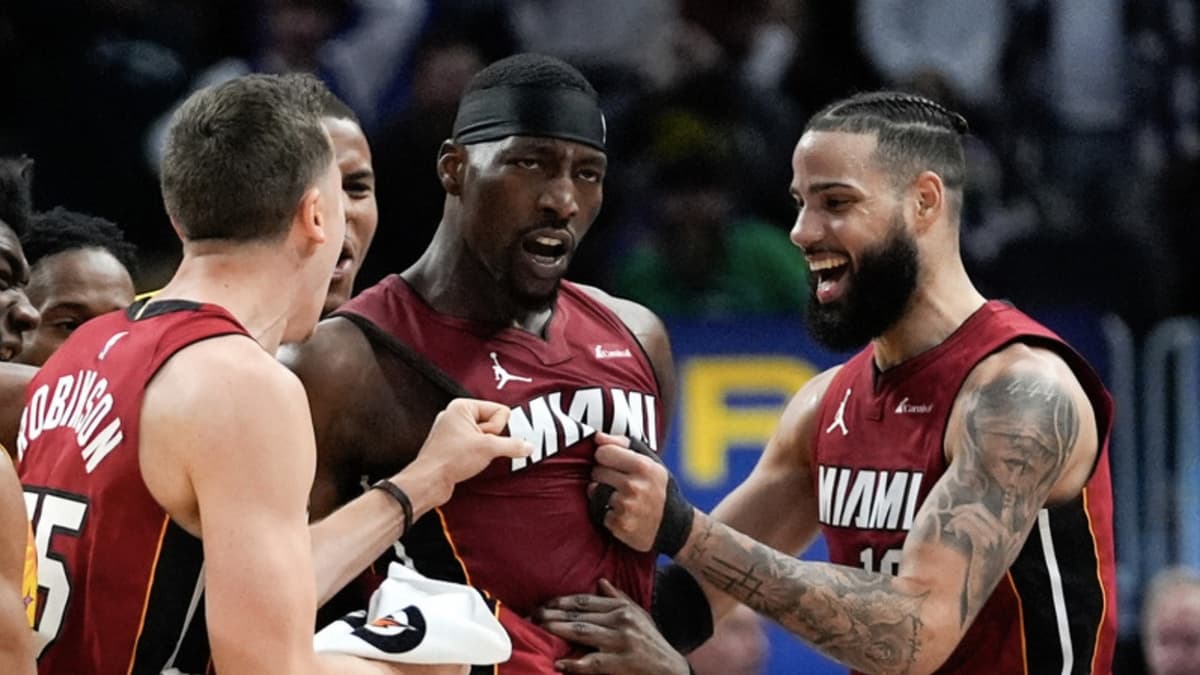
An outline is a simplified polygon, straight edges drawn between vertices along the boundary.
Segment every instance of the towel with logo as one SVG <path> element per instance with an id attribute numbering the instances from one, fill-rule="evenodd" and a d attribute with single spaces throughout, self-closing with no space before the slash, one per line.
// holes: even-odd
<path id="1" fill-rule="evenodd" d="M 430 579 L 398 563 L 389 565 L 389 576 L 373 594 L 367 610 L 354 612 L 330 624 L 315 635 L 314 644 L 316 652 L 332 652 L 386 661 L 419 664 L 459 663 L 480 665 L 500 663 L 510 659 L 512 646 L 507 633 L 483 601 L 479 591 L 468 586 Z"/>

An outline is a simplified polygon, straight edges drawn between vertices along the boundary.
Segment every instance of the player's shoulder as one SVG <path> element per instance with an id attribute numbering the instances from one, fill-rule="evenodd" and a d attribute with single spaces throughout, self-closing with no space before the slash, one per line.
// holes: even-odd
<path id="1" fill-rule="evenodd" d="M 661 333 L 665 335 L 665 326 L 659 317 L 650 309 L 634 301 L 616 296 L 596 287 L 583 284 L 573 284 L 576 288 L 610 310 L 635 334 L 640 336 L 648 334 Z"/>
<path id="2" fill-rule="evenodd" d="M 332 384 L 344 379 L 349 370 L 373 367 L 373 349 L 368 338 L 358 326 L 348 319 L 335 316 L 321 321 L 309 338 L 302 343 L 283 345 L 277 353 L 278 360 L 290 370 L 307 383 L 311 381 Z"/>
<path id="3" fill-rule="evenodd" d="M 388 397 L 381 398 L 376 395 L 387 388 L 407 394 L 412 386 L 414 396 L 423 380 L 418 371 L 403 367 L 401 360 L 389 360 L 390 367 L 385 375 L 372 338 L 352 320 L 335 315 L 320 322 L 311 336 L 303 343 L 283 347 L 277 354 L 278 360 L 299 379 L 307 395 L 311 411 L 320 431 L 329 426 L 329 421 L 350 416 L 360 419 L 374 414 Z"/>
<path id="4" fill-rule="evenodd" d="M 371 342 L 358 326 L 345 317 L 333 316 L 322 320 L 306 341 L 297 344 L 281 346 L 277 354 L 278 359 L 292 371 L 309 370 L 314 372 L 323 371 L 335 371 L 343 369 L 347 366 L 368 362 L 371 356 Z"/>
<path id="5" fill-rule="evenodd" d="M 303 394 L 303 389 L 298 379 L 280 364 L 255 341 L 244 335 L 228 335 L 209 338 L 192 344 L 173 355 L 154 377 L 146 394 L 162 392 L 179 409 L 201 409 L 213 412 L 219 411 L 258 410 L 284 404 Z"/>
<path id="6" fill-rule="evenodd" d="M 1095 426 L 1095 409 L 1082 384 L 1063 356 L 1052 349 L 1034 344 L 1012 343 L 985 357 L 969 373 L 958 393 L 951 415 L 950 425 L 967 422 L 974 428 L 983 424 L 982 420 L 1008 419 L 1007 424 L 1028 427 L 1050 437 L 1075 439 L 1062 446 L 1067 449 L 1082 445 L 1091 457 L 1097 450 L 1098 431 Z"/>
<path id="7" fill-rule="evenodd" d="M 837 365 L 819 373 L 808 380 L 797 390 L 788 403 L 781 418 L 780 427 L 793 429 L 801 433 L 809 427 L 818 417 L 822 402 L 837 374 L 843 366 Z"/>
<path id="8" fill-rule="evenodd" d="M 1066 360 L 1056 351 L 1047 347 L 1021 342 L 1013 342 L 981 359 L 969 373 L 959 394 L 959 398 L 970 395 L 981 387 L 998 384 L 1011 387 L 1033 386 L 1052 387 L 1082 396 L 1083 392 L 1082 385 Z"/>

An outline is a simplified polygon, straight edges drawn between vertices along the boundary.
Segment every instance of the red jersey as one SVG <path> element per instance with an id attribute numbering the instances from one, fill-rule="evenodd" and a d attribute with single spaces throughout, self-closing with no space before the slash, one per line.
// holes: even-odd
<path id="1" fill-rule="evenodd" d="M 19 430 L 20 474 L 41 560 L 36 628 L 42 644 L 38 664 L 40 674 L 157 675 L 162 672 L 203 673 L 211 666 L 203 610 L 202 543 L 175 524 L 146 488 L 139 468 L 139 428 L 144 389 L 161 366 L 178 350 L 205 338 L 246 332 L 232 316 L 219 307 L 180 301 L 164 301 L 94 318 L 78 329 L 43 366 L 29 384 Z"/>
<path id="2" fill-rule="evenodd" d="M 468 395 L 510 405 L 509 433 L 528 440 L 535 448 L 530 458 L 496 460 L 479 475 L 457 486 L 451 501 L 419 521 L 402 540 L 402 553 L 419 571 L 431 577 L 470 583 L 498 605 L 499 616 L 513 638 L 514 656 L 496 669 L 501 673 L 554 673 L 553 661 L 571 653 L 571 645 L 524 619 L 551 597 L 595 591 L 599 578 L 609 579 L 644 607 L 649 606 L 656 556 L 635 551 L 590 524 L 586 496 L 596 446 L 592 439 L 595 430 L 638 437 L 657 450 L 664 435 L 664 415 L 654 370 L 636 338 L 613 312 L 573 284 L 563 283 L 544 339 L 522 330 L 478 323 L 437 313 L 399 276 L 390 276 L 341 307 L 338 313 L 363 317 L 429 361 Z"/>
<path id="3" fill-rule="evenodd" d="M 1097 675 L 1110 673 L 1116 634 L 1116 579 L 1112 527 L 1112 497 L 1107 447 L 1113 414 L 1112 401 L 1093 369 L 1055 334 L 1008 305 L 993 300 L 982 307 L 940 345 L 885 372 L 877 373 L 870 346 L 848 361 L 833 379 L 820 406 L 820 416 L 813 446 L 820 520 L 832 562 L 895 574 L 899 565 L 902 545 L 919 507 L 946 469 L 944 437 L 952 405 L 966 377 L 981 360 L 1014 342 L 1053 350 L 1070 366 L 1094 408 L 1101 446 L 1093 473 L 1079 496 L 1068 503 L 1044 509 L 1020 553 L 939 673 L 1084 673 Z"/>

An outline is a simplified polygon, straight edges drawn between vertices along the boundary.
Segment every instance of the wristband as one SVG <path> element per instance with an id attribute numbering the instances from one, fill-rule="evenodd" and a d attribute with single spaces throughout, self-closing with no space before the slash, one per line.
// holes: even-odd
<path id="1" fill-rule="evenodd" d="M 403 528 L 401 535 L 406 534 L 411 528 L 413 521 L 413 507 L 411 501 L 406 493 L 402 489 L 389 479 L 382 479 L 371 485 L 371 489 L 378 489 L 390 495 L 402 508 L 404 517 Z"/>
<path id="2" fill-rule="evenodd" d="M 688 654 L 708 640 L 714 633 L 713 613 L 708 598 L 697 581 L 687 570 L 676 564 L 672 564 L 657 570 L 652 593 L 651 615 L 659 631 L 671 646 L 682 654 Z"/>

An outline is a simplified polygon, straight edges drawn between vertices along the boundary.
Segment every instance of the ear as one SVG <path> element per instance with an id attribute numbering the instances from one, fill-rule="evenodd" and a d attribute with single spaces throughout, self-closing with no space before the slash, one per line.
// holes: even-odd
<path id="1" fill-rule="evenodd" d="M 443 142 L 439 150 L 437 165 L 437 171 L 439 180 L 447 194 L 455 196 L 461 195 L 464 175 L 467 161 L 466 150 L 463 146 L 448 140 Z"/>
<path id="2" fill-rule="evenodd" d="M 323 196 L 320 189 L 316 186 L 312 186 L 305 191 L 301 198 L 294 218 L 293 229 L 301 236 L 302 240 L 315 247 L 324 243 L 327 237 L 326 223 L 324 222 L 321 210 Z"/>
<path id="3" fill-rule="evenodd" d="M 178 224 L 175 218 L 168 216 L 170 224 L 177 237 L 181 242 L 186 243 L 187 239 L 182 229 Z"/>
<path id="4" fill-rule="evenodd" d="M 18 161 L 18 171 L 21 178 L 32 191 L 32 185 L 34 173 L 34 168 L 35 160 L 23 154 Z"/>
<path id="5" fill-rule="evenodd" d="M 923 233 L 944 216 L 947 210 L 945 187 L 940 176 L 933 171 L 924 171 L 913 181 L 912 194 L 915 200 L 913 222 L 917 233 Z"/>

